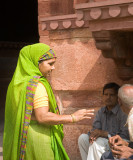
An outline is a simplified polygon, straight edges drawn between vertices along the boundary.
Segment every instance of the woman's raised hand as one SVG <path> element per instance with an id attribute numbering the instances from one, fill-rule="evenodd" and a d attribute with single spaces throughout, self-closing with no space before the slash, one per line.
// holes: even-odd
<path id="1" fill-rule="evenodd" d="M 92 117 L 93 115 L 94 117 L 94 109 L 82 109 L 80 110 L 79 110 L 75 112 L 71 115 L 73 120 L 73 122 L 77 122 L 85 119 L 88 120 L 86 119 L 91 119 Z"/>

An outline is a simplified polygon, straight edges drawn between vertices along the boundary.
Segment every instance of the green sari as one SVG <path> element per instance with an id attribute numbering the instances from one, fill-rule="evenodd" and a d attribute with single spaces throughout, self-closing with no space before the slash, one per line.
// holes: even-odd
<path id="1" fill-rule="evenodd" d="M 62 144 L 63 134 L 63 125 L 42 125 L 35 121 L 31 121 L 31 116 L 33 108 L 33 100 L 35 92 L 38 82 L 42 82 L 45 87 L 48 94 L 49 100 L 50 112 L 57 114 L 59 114 L 59 112 L 53 92 L 51 87 L 46 78 L 44 78 L 39 70 L 38 65 L 38 61 L 40 58 L 47 59 L 55 57 L 54 54 L 47 55 L 46 53 L 50 51 L 50 47 L 41 43 L 37 43 L 39 44 L 30 45 L 23 48 L 20 52 L 16 69 L 11 82 L 10 83 L 8 88 L 6 100 L 5 115 L 4 135 L 3 142 L 3 159 L 6 160 L 47 160 L 47 159 L 52 160 L 54 157 L 54 160 L 70 160 Z M 37 152 L 39 147 L 39 153 Z M 48 158 L 44 157 L 47 155 Z"/>

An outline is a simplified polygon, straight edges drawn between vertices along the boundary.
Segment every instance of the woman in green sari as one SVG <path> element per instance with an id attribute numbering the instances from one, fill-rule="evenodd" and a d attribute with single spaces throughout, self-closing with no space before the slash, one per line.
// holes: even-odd
<path id="1" fill-rule="evenodd" d="M 35 44 L 27 46 L 21 49 L 18 60 L 17 66 L 15 72 L 11 81 L 8 88 L 6 100 L 5 115 L 4 135 L 3 144 L 3 159 L 6 160 L 70 160 L 62 144 L 63 134 L 63 124 L 77 122 L 84 119 L 91 119 L 94 110 L 87 110 L 85 109 L 79 110 L 74 113 L 70 115 L 60 115 L 58 107 L 51 87 L 49 83 L 46 78 L 51 72 L 54 68 L 54 64 L 56 60 L 56 55 L 54 51 L 47 45 L 40 43 Z"/>

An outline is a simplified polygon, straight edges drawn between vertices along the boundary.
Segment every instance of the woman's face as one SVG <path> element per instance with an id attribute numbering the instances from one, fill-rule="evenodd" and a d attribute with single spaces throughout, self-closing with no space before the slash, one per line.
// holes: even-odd
<path id="1" fill-rule="evenodd" d="M 45 77 L 50 76 L 50 73 L 53 72 L 51 71 L 55 69 L 54 64 L 56 60 L 56 58 L 52 58 L 52 59 L 45 60 L 39 63 L 39 69 L 43 76 Z"/>

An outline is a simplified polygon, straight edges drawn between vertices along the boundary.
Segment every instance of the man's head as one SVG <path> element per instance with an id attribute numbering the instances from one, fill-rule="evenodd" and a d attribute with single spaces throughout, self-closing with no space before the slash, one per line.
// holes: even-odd
<path id="1" fill-rule="evenodd" d="M 118 95 L 117 97 L 118 93 L 118 89 L 121 87 L 119 85 L 113 82 L 112 83 L 108 83 L 104 85 L 103 90 L 103 98 L 104 104 L 109 108 L 107 109 L 112 109 L 114 106 L 115 108 L 115 106 L 118 102 Z"/>
<path id="2" fill-rule="evenodd" d="M 121 107 L 124 113 L 125 112 L 127 114 L 128 114 L 133 106 L 133 85 L 129 84 L 126 84 L 124 85 L 119 89 L 118 94 L 119 102 Z"/>

